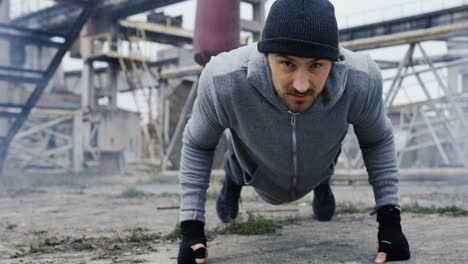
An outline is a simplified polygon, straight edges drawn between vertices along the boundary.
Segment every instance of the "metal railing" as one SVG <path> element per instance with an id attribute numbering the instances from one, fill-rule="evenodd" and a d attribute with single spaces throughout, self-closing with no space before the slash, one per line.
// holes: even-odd
<path id="1" fill-rule="evenodd" d="M 406 2 L 397 3 L 383 7 L 355 12 L 340 16 L 337 17 L 338 25 L 340 29 L 348 28 L 373 23 L 405 17 L 412 16 L 455 7 L 466 5 L 468 5 L 468 0 L 414 0 Z"/>

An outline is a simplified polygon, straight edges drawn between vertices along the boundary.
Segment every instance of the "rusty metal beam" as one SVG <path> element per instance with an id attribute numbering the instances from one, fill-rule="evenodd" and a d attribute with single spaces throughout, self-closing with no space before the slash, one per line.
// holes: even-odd
<path id="1" fill-rule="evenodd" d="M 0 28 L 1 28 L 18 31 L 19 32 L 25 33 L 43 38 L 46 37 L 56 37 L 65 38 L 66 36 L 61 34 L 47 31 L 35 29 L 28 28 L 10 24 L 6 24 L 0 23 Z"/>
<path id="2" fill-rule="evenodd" d="M 28 83 L 38 84 L 42 82 L 44 79 L 42 78 L 32 77 L 16 76 L 14 75 L 0 74 L 0 80 L 11 82 Z"/>
<path id="3" fill-rule="evenodd" d="M 2 66 L 0 64 L 0 69 L 1 71 L 16 72 L 27 73 L 31 73 L 35 74 L 44 75 L 46 72 L 42 70 L 31 69 L 19 68 L 18 67 Z"/>
<path id="4" fill-rule="evenodd" d="M 23 108 L 26 106 L 22 104 L 6 103 L 0 103 L 0 107 L 9 108 Z"/>
<path id="5" fill-rule="evenodd" d="M 6 32 L 0 32 L 0 38 L 1 38 L 9 40 L 17 40 L 24 43 L 33 43 L 37 45 L 51 47 L 57 48 L 61 48 L 63 44 L 61 43 L 55 42 L 50 40 L 46 38 L 40 38 L 32 36 L 21 35 L 8 33 Z"/>
<path id="6" fill-rule="evenodd" d="M 10 118 L 14 118 L 17 117 L 20 113 L 3 112 L 2 112 L 0 112 L 0 117 Z"/>
<path id="7" fill-rule="evenodd" d="M 417 30 L 411 31 L 390 35 L 361 39 L 350 41 L 341 42 L 341 45 L 344 47 L 355 51 L 373 49 L 406 44 L 413 43 L 430 40 L 442 40 L 446 38 L 449 34 L 454 32 L 468 30 L 468 23 L 462 23 L 458 24 L 454 24 L 446 26 L 434 27 L 435 28 Z"/>
<path id="8" fill-rule="evenodd" d="M 341 42 L 380 36 L 387 35 L 392 35 L 404 32 L 443 26 L 459 23 L 464 23 L 468 21 L 468 4 L 464 4 L 459 6 L 416 15 L 398 18 L 380 22 L 353 27 L 341 29 L 339 33 Z"/>

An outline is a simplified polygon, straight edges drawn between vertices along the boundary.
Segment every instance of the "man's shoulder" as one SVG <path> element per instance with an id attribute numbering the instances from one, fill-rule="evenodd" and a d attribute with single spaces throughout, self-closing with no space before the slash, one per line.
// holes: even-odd
<path id="1" fill-rule="evenodd" d="M 213 76 L 218 76 L 227 74 L 239 71 L 245 69 L 247 65 L 250 53 L 254 47 L 253 44 L 250 44 L 245 46 L 232 50 L 228 52 L 223 52 L 211 58 L 210 62 L 206 66 L 204 70 Z"/>
<path id="2" fill-rule="evenodd" d="M 353 71 L 356 73 L 360 73 L 368 75 L 372 75 L 376 73 L 376 72 L 380 72 L 378 65 L 372 60 L 368 54 L 359 53 L 340 47 L 340 52 L 342 59 L 346 61 L 349 70 Z"/>
<path id="3" fill-rule="evenodd" d="M 363 93 L 367 93 L 372 83 L 381 82 L 382 78 L 380 69 L 376 62 L 372 60 L 368 54 L 358 53 L 342 48 L 340 48 L 340 52 L 342 56 L 348 67 L 348 89 L 355 91 L 353 92 L 358 94 Z"/>
<path id="4" fill-rule="evenodd" d="M 370 97 L 374 98 L 374 96 L 381 96 L 382 78 L 380 70 L 376 62 L 372 60 L 368 54 L 358 53 L 342 48 L 340 48 L 340 52 L 347 64 L 348 68 L 348 80 L 346 89 L 351 99 L 350 115 L 351 114 L 350 120 L 352 120 L 355 113 L 359 112 L 362 107 L 366 102 L 371 102 L 367 99 Z"/>

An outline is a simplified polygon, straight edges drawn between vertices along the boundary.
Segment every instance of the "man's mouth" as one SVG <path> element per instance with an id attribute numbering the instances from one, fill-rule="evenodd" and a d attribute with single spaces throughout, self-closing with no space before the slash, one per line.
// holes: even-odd
<path id="1" fill-rule="evenodd" d="M 310 97 L 310 94 L 288 94 L 292 99 L 296 100 L 301 101 L 305 100 L 309 95 Z"/>

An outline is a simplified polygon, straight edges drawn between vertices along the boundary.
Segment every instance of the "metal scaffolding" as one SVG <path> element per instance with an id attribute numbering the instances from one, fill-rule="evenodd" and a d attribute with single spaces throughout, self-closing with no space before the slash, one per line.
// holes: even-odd
<path id="1" fill-rule="evenodd" d="M 18 85 L 26 83 L 33 84 L 35 87 L 29 97 L 24 104 L 14 104 L 4 103 L 0 104 L 1 109 L 0 114 L 9 118 L 9 125 L 7 134 L 0 140 L 0 172 L 2 171 L 9 147 L 13 139 L 28 117 L 31 111 L 35 106 L 44 90 L 57 69 L 64 55 L 70 48 L 79 35 L 82 28 L 94 10 L 99 1 L 83 1 L 63 1 L 64 4 L 72 4 L 75 8 L 81 11 L 69 29 L 65 34 L 41 31 L 36 29 L 32 29 L 9 24 L 2 24 L 1 27 L 5 31 L 0 34 L 0 37 L 25 43 L 31 43 L 35 45 L 53 47 L 57 49 L 55 54 L 45 71 L 40 71 L 18 67 L 1 67 L 5 74 L 0 74 L 0 79 Z M 80 8 L 76 8 L 77 4 Z"/>
<path id="2" fill-rule="evenodd" d="M 468 168 L 468 154 L 467 139 L 464 135 L 468 129 L 467 111 L 468 107 L 468 93 L 466 89 L 456 89 L 448 85 L 447 78 L 442 77 L 442 70 L 448 71 L 468 65 L 468 60 L 462 57 L 447 63 L 435 64 L 422 44 L 418 41 L 410 43 L 405 54 L 399 63 L 394 77 L 383 79 L 389 84 L 388 89 L 384 96 L 384 102 L 394 127 L 398 165 L 404 167 L 463 167 Z M 348 136 L 344 144 L 342 159 L 345 168 L 352 169 L 362 169 L 364 165 L 357 143 L 353 136 Z M 410 98 L 409 91 L 422 93 L 426 98 L 414 103 L 396 104 L 396 98 L 403 97 Z M 416 49 L 420 53 L 425 64 L 416 65 L 412 62 L 417 61 L 414 57 Z M 405 87 L 403 82 L 412 76 L 416 81 L 416 85 Z M 437 85 L 428 86 L 430 75 Z M 355 134 L 350 129 L 350 135 Z M 406 160 L 406 164 L 402 161 Z"/>

